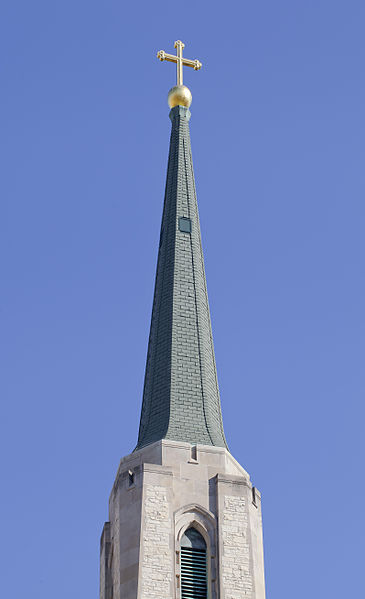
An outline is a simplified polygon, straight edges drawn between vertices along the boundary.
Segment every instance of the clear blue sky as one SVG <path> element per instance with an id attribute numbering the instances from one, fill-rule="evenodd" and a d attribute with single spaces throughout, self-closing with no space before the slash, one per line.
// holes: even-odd
<path id="1" fill-rule="evenodd" d="M 0 10 L 1 200 L 1 397 L 2 401 L 1 466 L 1 587 L 3 597 L 36 599 L 97 598 L 99 537 L 107 512 L 108 498 L 120 457 L 134 449 L 138 428 L 170 130 L 166 96 L 176 77 L 173 65 L 156 60 L 157 50 L 172 51 L 175 38 L 185 41 L 185 56 L 203 61 L 203 70 L 186 72 L 185 80 L 193 92 L 191 135 L 225 430 L 233 456 L 247 469 L 263 495 L 264 535 L 268 599 L 358 598 L 364 594 L 364 428 L 365 284 L 364 267 L 365 131 L 364 36 L 365 6 L 362 0 L 142 2 L 65 0 L 3 0 Z"/>

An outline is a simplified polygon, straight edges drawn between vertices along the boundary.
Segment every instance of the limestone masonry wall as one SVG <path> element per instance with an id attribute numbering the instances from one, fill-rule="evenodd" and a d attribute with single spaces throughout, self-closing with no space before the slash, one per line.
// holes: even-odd
<path id="1" fill-rule="evenodd" d="M 169 506 L 166 488 L 159 486 L 148 485 L 145 490 L 144 513 L 143 540 L 142 575 L 142 590 L 141 599 L 171 599 L 171 584 L 173 576 L 173 560 L 172 551 L 170 545 L 170 537 L 172 525 L 171 519 L 169 513 Z"/>
<path id="2" fill-rule="evenodd" d="M 248 515 L 246 503 L 246 499 L 238 496 L 225 496 L 224 501 L 224 506 L 222 530 L 222 580 L 225 593 L 225 599 L 248 599 L 252 597 L 252 576 L 250 570 L 250 546 L 247 538 L 248 520 Z"/>
<path id="3" fill-rule="evenodd" d="M 101 588 L 100 599 L 179 599 L 179 553 L 181 536 L 187 527 L 194 526 L 201 532 L 205 531 L 208 551 L 208 573 L 209 599 L 265 599 L 265 592 L 260 492 L 253 493 L 249 475 L 224 448 L 198 445 L 192 458 L 191 444 L 164 440 L 154 447 L 150 446 L 135 452 L 122 461 L 110 499 L 109 522 L 105 525 L 101 546 Z M 130 471 L 134 476 L 134 484 L 129 484 Z"/>

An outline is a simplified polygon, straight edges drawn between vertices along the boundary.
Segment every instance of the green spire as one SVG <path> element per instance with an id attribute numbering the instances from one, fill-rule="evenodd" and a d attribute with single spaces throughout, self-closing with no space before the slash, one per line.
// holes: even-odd
<path id="1" fill-rule="evenodd" d="M 202 249 L 189 132 L 190 111 L 184 106 L 175 106 L 170 112 L 172 125 L 165 195 L 150 333 L 145 378 L 143 400 L 137 449 L 164 438 L 178 441 L 226 447 L 220 403 Z"/>

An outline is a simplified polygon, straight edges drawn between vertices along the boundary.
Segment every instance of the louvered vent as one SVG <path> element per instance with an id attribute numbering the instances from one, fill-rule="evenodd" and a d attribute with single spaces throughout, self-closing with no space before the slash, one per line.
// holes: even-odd
<path id="1" fill-rule="evenodd" d="M 205 549 L 197 549 L 189 547 L 181 547 L 181 599 L 207 599 L 207 584 L 206 551 Z"/>

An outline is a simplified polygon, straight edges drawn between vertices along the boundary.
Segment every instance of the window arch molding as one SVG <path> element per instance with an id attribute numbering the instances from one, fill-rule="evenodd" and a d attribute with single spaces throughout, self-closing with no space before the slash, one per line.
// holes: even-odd
<path id="1" fill-rule="evenodd" d="M 175 552 L 176 556 L 175 565 L 176 582 L 175 589 L 175 593 L 176 599 L 180 599 L 180 564 L 181 542 L 186 530 L 190 528 L 195 528 L 201 535 L 206 543 L 207 557 L 207 595 L 209 599 L 216 599 L 218 596 L 217 592 L 218 586 L 217 527 L 217 522 L 214 514 L 198 504 L 190 504 L 178 510 L 174 513 L 175 525 Z"/>

